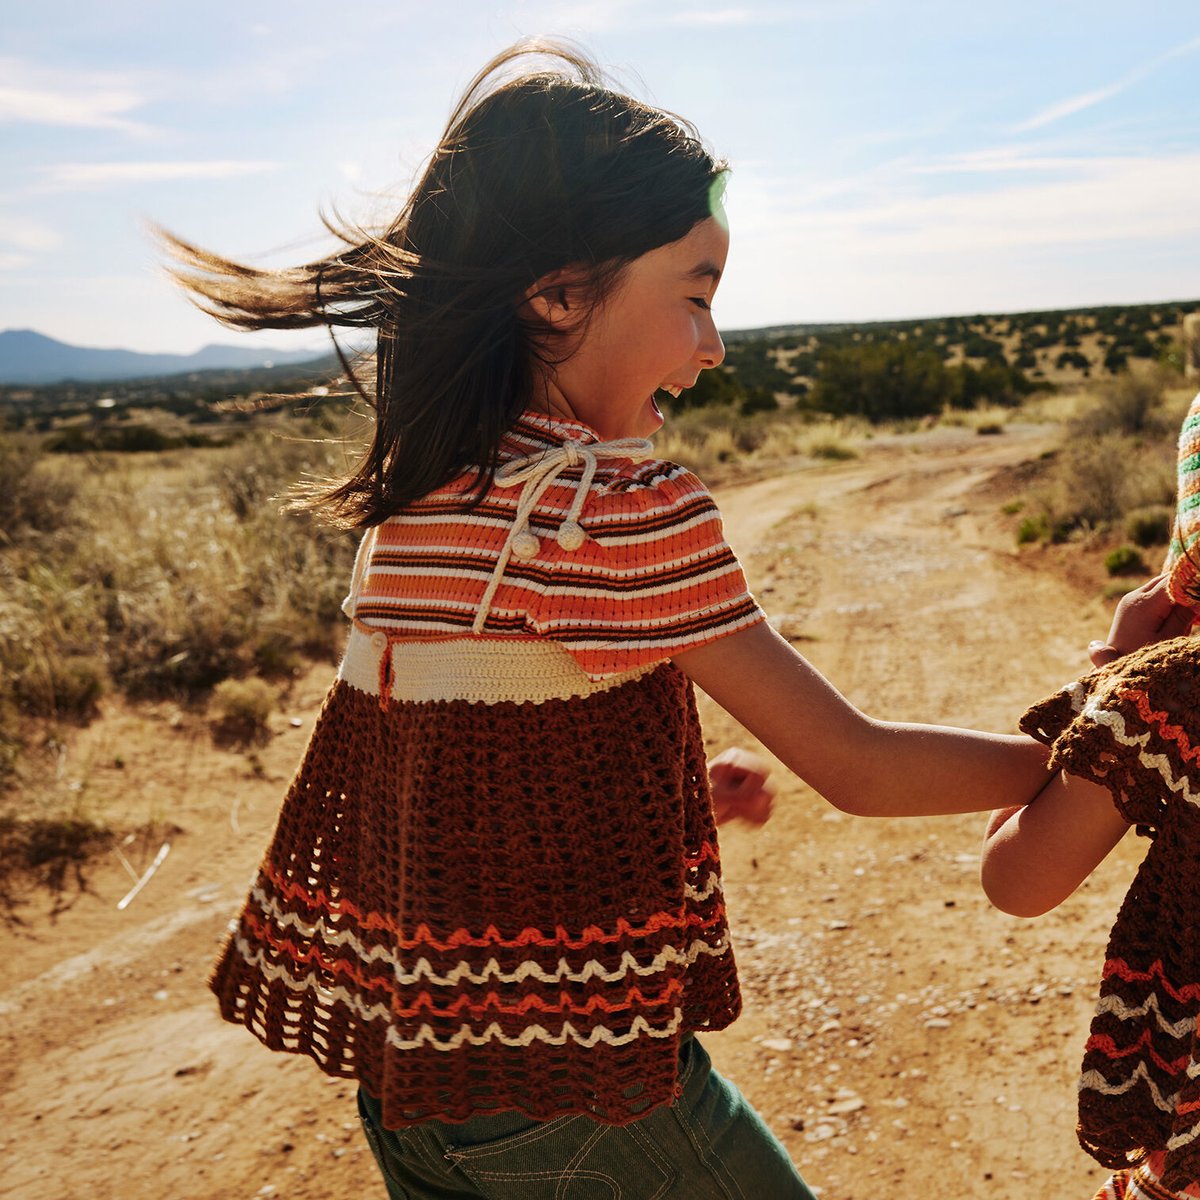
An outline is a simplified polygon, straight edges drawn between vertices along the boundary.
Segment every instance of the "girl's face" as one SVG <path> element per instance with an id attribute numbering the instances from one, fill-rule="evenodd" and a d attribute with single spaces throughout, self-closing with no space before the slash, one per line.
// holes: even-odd
<path id="1" fill-rule="evenodd" d="M 604 440 L 650 436 L 664 423 L 653 393 L 660 389 L 675 391 L 693 386 L 701 371 L 717 365 L 724 359 L 724 347 L 713 320 L 711 305 L 728 254 L 729 236 L 725 227 L 710 217 L 697 223 L 683 239 L 648 251 L 626 267 L 610 295 L 596 309 L 574 354 L 555 368 L 548 382 L 551 410 L 586 423 Z"/>

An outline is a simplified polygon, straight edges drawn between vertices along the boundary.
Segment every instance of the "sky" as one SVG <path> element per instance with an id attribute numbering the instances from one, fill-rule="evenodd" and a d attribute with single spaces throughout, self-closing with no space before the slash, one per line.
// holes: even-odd
<path id="1" fill-rule="evenodd" d="M 625 91 L 687 117 L 733 168 L 726 200 L 733 246 L 714 310 L 723 330 L 802 322 L 858 321 L 1200 298 L 1200 7 L 1195 0 L 1009 0 L 1003 5 L 944 0 L 803 0 L 704 4 L 694 0 L 482 0 L 208 1 L 196 5 L 129 0 L 62 0 L 56 5 L 7 4 L 0 32 L 0 328 L 29 328 L 70 343 L 187 353 L 211 341 L 321 349 L 319 333 L 235 335 L 193 309 L 163 275 L 146 221 L 238 260 L 281 266 L 314 258 L 331 246 L 319 223 L 322 210 L 369 223 L 395 213 L 463 87 L 494 53 L 527 34 L 566 36 L 585 46 Z"/>

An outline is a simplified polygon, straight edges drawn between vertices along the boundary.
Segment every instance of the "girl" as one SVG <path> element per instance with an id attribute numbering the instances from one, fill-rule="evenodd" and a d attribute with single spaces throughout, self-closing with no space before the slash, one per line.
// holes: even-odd
<path id="1" fill-rule="evenodd" d="M 654 393 L 678 394 L 724 357 L 711 309 L 729 244 L 720 198 L 725 169 L 681 121 L 604 87 L 593 65 L 572 49 L 526 44 L 501 54 L 472 83 L 402 213 L 380 235 L 347 235 L 344 251 L 293 271 L 252 270 L 170 239 L 181 281 L 210 313 L 238 328 L 367 327 L 376 331 L 373 440 L 359 469 L 320 498 L 329 513 L 364 532 L 345 609 L 352 624 L 346 651 L 255 883 L 212 979 L 223 1012 L 274 1048 L 312 1056 L 327 1073 L 357 1079 L 362 1120 L 393 1197 L 812 1197 L 780 1145 L 710 1063 L 694 1033 L 729 1025 L 741 1007 L 722 895 L 716 835 L 693 681 L 839 808 L 859 814 L 904 815 L 980 810 L 1027 800 L 1045 783 L 1045 751 L 1033 739 L 876 721 L 858 711 L 772 631 L 748 590 L 708 492 L 686 469 L 654 459 L 648 438 L 663 422 Z M 553 71 L 528 68 L 531 49 L 557 59 Z M 750 772 L 745 804 L 761 806 L 762 793 Z"/>
<path id="2" fill-rule="evenodd" d="M 1198 617 L 1200 590 L 1195 551 L 1200 538 L 1200 395 L 1184 423 L 1179 446 L 1179 503 L 1166 574 L 1142 588 L 1176 604 L 1157 633 L 1169 639 L 1120 658 L 1120 650 L 1141 644 L 1139 633 L 1092 655 L 1099 668 L 1026 713 L 1020 726 L 1052 748 L 1051 766 L 1057 771 L 1031 805 L 994 812 L 987 825 L 982 860 L 982 883 L 993 904 L 1015 915 L 1036 916 L 1067 898 L 1132 826 L 1153 840 L 1112 928 L 1079 1088 L 1079 1138 L 1084 1149 L 1104 1165 L 1119 1169 L 1095 1200 L 1200 1198 L 1200 1044 L 1196 1036 L 1200 1008 L 1200 642 L 1182 635 Z"/>

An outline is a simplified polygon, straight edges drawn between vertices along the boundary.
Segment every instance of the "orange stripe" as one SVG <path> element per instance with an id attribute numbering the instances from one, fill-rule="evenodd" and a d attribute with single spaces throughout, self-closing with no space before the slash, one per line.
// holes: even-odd
<path id="1" fill-rule="evenodd" d="M 262 871 L 285 901 L 299 899 L 310 908 L 320 908 L 332 916 L 351 915 L 361 931 L 384 930 L 391 934 L 397 949 L 410 950 L 424 946 L 440 952 L 458 951 L 464 947 L 487 948 L 519 948 L 533 945 L 548 948 L 582 949 L 595 944 L 613 944 L 629 938 L 647 937 L 665 930 L 707 929 L 722 925 L 725 918 L 724 901 L 718 901 L 709 917 L 686 911 L 663 911 L 653 915 L 643 925 L 635 925 L 620 916 L 610 932 L 594 925 L 585 927 L 575 938 L 563 926 L 557 926 L 552 937 L 533 927 L 526 927 L 515 938 L 506 939 L 490 924 L 480 937 L 463 928 L 455 930 L 445 941 L 435 938 L 427 923 L 418 923 L 411 937 L 405 935 L 398 923 L 388 915 L 364 911 L 347 898 L 332 902 L 323 888 L 312 894 L 301 885 L 289 880 L 268 863 L 263 863 Z M 686 864 L 693 865 L 696 860 L 688 859 Z"/>
<path id="2" fill-rule="evenodd" d="M 1190 1055 L 1186 1054 L 1171 1062 L 1161 1057 L 1152 1046 L 1153 1030 L 1143 1029 L 1136 1040 L 1124 1047 L 1118 1046 L 1114 1039 L 1107 1035 L 1092 1034 L 1085 1046 L 1085 1052 L 1098 1050 L 1111 1060 L 1119 1060 L 1147 1049 L 1150 1058 L 1160 1069 L 1171 1075 L 1176 1075 L 1185 1070 L 1191 1061 Z"/>
<path id="3" fill-rule="evenodd" d="M 1147 970 L 1143 971 L 1133 968 L 1124 959 L 1110 959 L 1105 962 L 1102 972 L 1102 980 L 1112 977 L 1117 977 L 1127 982 L 1145 982 L 1156 979 L 1168 994 L 1177 1001 L 1187 1002 L 1200 998 L 1200 984 L 1190 984 L 1177 986 L 1167 979 L 1161 960 L 1155 960 Z"/>
<path id="4" fill-rule="evenodd" d="M 1167 712 L 1154 710 L 1147 694 L 1141 690 L 1129 688 L 1121 688 L 1116 692 L 1121 698 L 1132 700 L 1138 712 L 1146 723 L 1157 727 L 1160 733 L 1166 740 L 1174 742 L 1178 747 L 1183 758 L 1190 762 L 1200 762 L 1200 750 L 1192 746 L 1181 726 L 1169 723 Z"/>
<path id="5" fill-rule="evenodd" d="M 535 993 L 526 994 L 516 1005 L 505 1004 L 498 993 L 488 990 L 482 1002 L 473 1001 L 468 993 L 461 994 L 449 1005 L 438 1006 L 428 991 L 420 991 L 410 1006 L 391 1005 L 392 1015 L 410 1019 L 425 1014 L 436 1017 L 457 1017 L 464 1011 L 482 1017 L 493 1011 L 508 1015 L 524 1015 L 533 1009 L 545 1013 L 566 1013 L 589 1016 L 598 1010 L 610 1013 L 628 1010 L 636 1006 L 647 1008 L 673 1004 L 683 990 L 682 979 L 670 979 L 660 992 L 647 995 L 638 985 L 626 989 L 622 1001 L 610 1001 L 600 995 L 592 995 L 584 1005 L 573 1004 L 567 992 L 559 991 L 560 1003 L 550 1003 Z M 303 950 L 289 938 L 276 936 L 267 923 L 258 920 L 250 911 L 245 911 L 241 921 L 257 938 L 286 955 L 299 965 L 315 965 L 332 975 L 348 977 L 362 989 L 383 992 L 396 999 L 405 993 L 387 976 L 368 976 L 347 960 L 327 957 L 314 947 Z"/>

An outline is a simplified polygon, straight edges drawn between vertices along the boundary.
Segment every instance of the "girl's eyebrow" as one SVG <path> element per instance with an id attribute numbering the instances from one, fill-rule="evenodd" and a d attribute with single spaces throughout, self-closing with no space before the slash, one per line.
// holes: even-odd
<path id="1" fill-rule="evenodd" d="M 721 269 L 711 261 L 705 260 L 687 273 L 686 279 L 694 279 L 711 278 L 714 282 L 719 282 L 721 275 Z"/>

